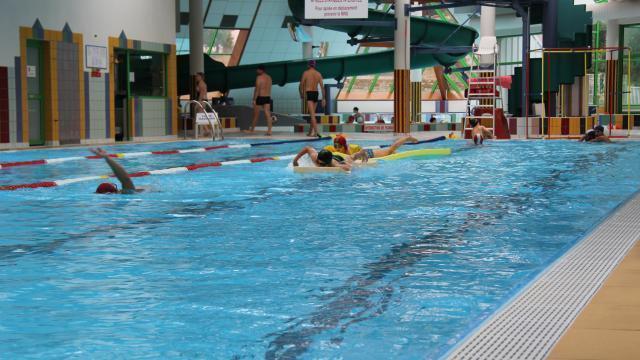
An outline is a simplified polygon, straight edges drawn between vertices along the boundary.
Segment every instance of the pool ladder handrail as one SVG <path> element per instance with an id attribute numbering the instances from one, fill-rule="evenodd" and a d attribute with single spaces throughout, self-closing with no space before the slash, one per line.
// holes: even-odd
<path id="1" fill-rule="evenodd" d="M 216 139 L 223 140 L 224 140 L 223 128 L 218 114 L 213 108 L 211 104 L 207 101 L 203 101 L 202 103 L 204 103 L 209 109 L 213 115 L 214 118 L 217 125 L 218 125 L 217 130 L 218 128 L 217 134 L 214 127 L 212 127 L 212 131 L 214 132 L 213 136 L 214 142 Z M 207 115 L 207 117 L 210 121 L 209 115 Z"/>
<path id="2" fill-rule="evenodd" d="M 217 113 L 207 101 L 200 102 L 196 100 L 189 100 L 185 105 L 183 109 L 183 113 L 187 113 L 186 109 L 189 105 L 193 104 L 197 104 L 204 114 L 206 114 L 206 117 L 212 130 L 212 141 L 223 140 L 224 136 L 221 123 L 219 117 Z M 194 135 L 197 140 L 198 128 L 197 117 L 194 121 Z M 186 121 L 184 121 L 183 132 L 183 136 L 186 140 L 186 129 L 187 131 Z M 203 105 L 204 102 L 211 111 L 211 113 L 208 112 Z M 212 115 L 215 122 L 215 125 L 212 121 Z"/>

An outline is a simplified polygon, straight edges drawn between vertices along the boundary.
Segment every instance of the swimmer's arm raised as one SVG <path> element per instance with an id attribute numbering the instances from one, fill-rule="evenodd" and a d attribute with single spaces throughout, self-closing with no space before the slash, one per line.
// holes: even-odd
<path id="1" fill-rule="evenodd" d="M 100 148 L 97 148 L 89 150 L 105 160 L 112 170 L 117 179 L 120 181 L 123 191 L 135 191 L 136 189 L 131 179 L 128 174 L 123 167 L 110 157 L 107 152 Z"/>
<path id="2" fill-rule="evenodd" d="M 298 160 L 303 156 L 306 154 L 310 154 L 309 155 L 313 161 L 315 163 L 317 159 L 317 152 L 312 147 L 308 146 L 306 146 L 300 151 L 294 159 L 293 162 L 293 166 L 299 166 Z"/>

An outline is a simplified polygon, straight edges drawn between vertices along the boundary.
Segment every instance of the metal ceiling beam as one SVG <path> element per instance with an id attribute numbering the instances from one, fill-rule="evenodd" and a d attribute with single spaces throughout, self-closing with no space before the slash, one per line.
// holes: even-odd
<path id="1" fill-rule="evenodd" d="M 210 10 L 211 5 L 213 0 L 208 0 L 208 4 L 207 5 L 206 10 L 203 17 L 203 24 L 205 24 Z"/>

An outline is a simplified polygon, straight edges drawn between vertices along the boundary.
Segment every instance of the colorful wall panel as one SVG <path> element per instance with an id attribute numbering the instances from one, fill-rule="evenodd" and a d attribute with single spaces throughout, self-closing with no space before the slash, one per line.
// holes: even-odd
<path id="1" fill-rule="evenodd" d="M 9 111 L 9 100 L 8 71 L 8 67 L 0 67 L 0 143 L 10 143 Z"/>

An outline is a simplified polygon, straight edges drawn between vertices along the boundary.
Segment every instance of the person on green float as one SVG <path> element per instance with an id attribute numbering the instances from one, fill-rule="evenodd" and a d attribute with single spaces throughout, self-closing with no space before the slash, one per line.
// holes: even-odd
<path id="1" fill-rule="evenodd" d="M 334 142 L 333 146 L 327 146 L 323 149 L 336 153 L 337 152 L 343 154 L 352 156 L 364 152 L 367 158 L 378 158 L 390 155 L 396 152 L 398 148 L 399 148 L 407 142 L 418 142 L 418 140 L 411 136 L 404 136 L 396 140 L 391 146 L 380 149 L 364 149 L 360 146 L 355 144 L 348 144 L 346 138 L 342 135 L 338 135 L 334 137 Z"/>

